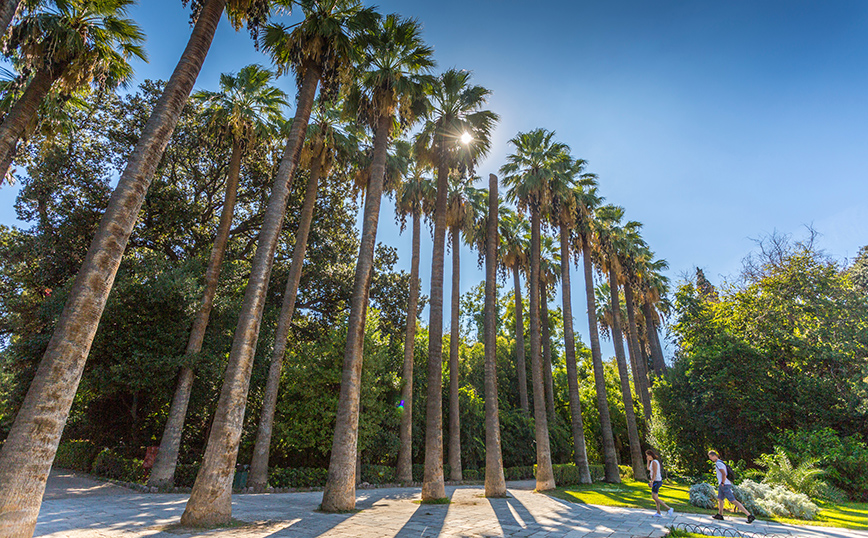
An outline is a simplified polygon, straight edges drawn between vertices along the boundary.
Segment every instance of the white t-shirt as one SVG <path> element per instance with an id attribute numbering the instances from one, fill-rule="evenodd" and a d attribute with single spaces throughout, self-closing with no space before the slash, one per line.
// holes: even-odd
<path id="1" fill-rule="evenodd" d="M 723 485 L 732 485 L 732 482 L 726 478 L 727 473 L 726 468 L 726 464 L 722 460 L 718 459 L 715 464 L 717 479 L 720 486 L 721 482 L 721 473 L 723 476 Z"/>
<path id="2" fill-rule="evenodd" d="M 654 482 L 658 481 L 662 481 L 661 464 L 656 460 L 652 460 L 649 464 L 648 469 L 651 481 Z"/>

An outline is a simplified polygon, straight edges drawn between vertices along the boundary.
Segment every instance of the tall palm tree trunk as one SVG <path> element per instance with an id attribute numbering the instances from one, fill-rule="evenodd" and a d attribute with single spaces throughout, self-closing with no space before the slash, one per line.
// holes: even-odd
<path id="1" fill-rule="evenodd" d="M 540 289 L 541 296 L 540 299 L 540 309 L 543 357 L 543 375 L 545 394 L 546 407 L 549 421 L 554 421 L 555 417 L 553 383 L 553 373 L 551 351 L 551 339 L 550 334 L 547 289 L 547 286 L 541 284 Z"/>
<path id="2" fill-rule="evenodd" d="M 449 419 L 449 451 L 450 481 L 462 481 L 460 430 L 459 397 L 459 362 L 460 314 L 459 310 L 460 294 L 460 231 L 457 225 L 453 225 L 451 231 L 452 253 L 451 323 L 450 334 L 449 377 L 450 384 Z"/>
<path id="3" fill-rule="evenodd" d="M 208 0 L 202 9 L 184 53 L 149 119 L 112 196 L 84 262 L 75 280 L 45 353 L 0 454 L 0 535 L 7 537 L 30 537 L 33 533 L 47 478 L 96 331 L 125 248 L 155 170 L 207 54 L 226 0 Z"/>
<path id="4" fill-rule="evenodd" d="M 536 205 L 531 207 L 531 245 L 530 276 L 530 349 L 532 365 L 533 400 L 534 412 L 535 434 L 537 449 L 536 491 L 544 491 L 556 488 L 553 472 L 551 458 L 542 367 L 540 321 L 540 234 L 541 220 L 539 207 Z"/>
<path id="5" fill-rule="evenodd" d="M 498 213 L 499 204 L 498 195 L 498 179 L 493 173 L 489 175 L 489 197 L 488 222 L 485 249 L 486 270 L 484 320 L 484 379 L 485 401 L 485 445 L 486 449 L 485 468 L 485 497 L 505 497 L 507 493 L 503 468 L 499 418 L 496 360 L 496 300 L 497 292 L 496 281 L 497 277 Z"/>
<path id="6" fill-rule="evenodd" d="M 0 178 L 6 177 L 12 163 L 19 140 L 24 136 L 28 126 L 38 113 L 39 107 L 49 92 L 57 76 L 47 69 L 39 69 L 35 74 L 22 95 L 15 103 L 11 109 L 5 116 L 0 124 Z"/>
<path id="7" fill-rule="evenodd" d="M 359 408 L 366 317 L 370 286 L 373 273 L 377 229 L 392 119 L 391 115 L 384 114 L 379 118 L 375 136 L 370 178 L 366 193 L 359 257 L 356 268 L 343 367 L 341 390 L 338 403 L 335 432 L 332 447 L 328 476 L 323 495 L 322 510 L 331 512 L 351 510 L 355 508 L 356 464 L 357 459 Z"/>
<path id="8" fill-rule="evenodd" d="M 624 286 L 624 291 L 627 313 L 628 337 L 630 357 L 631 362 L 635 364 L 634 384 L 643 407 L 644 414 L 646 421 L 650 420 L 651 414 L 651 406 L 648 383 L 647 367 L 639 346 L 638 332 L 635 317 L 635 307 L 632 288 L 629 283 Z"/>
<path id="9" fill-rule="evenodd" d="M 639 435 L 634 411 L 632 395 L 623 344 L 620 317 L 620 311 L 619 284 L 613 263 L 610 261 L 609 274 L 609 280 L 611 296 L 612 326 L 611 330 L 616 356 L 627 425 L 629 446 L 631 454 L 631 462 L 635 481 L 644 481 L 646 476 Z"/>
<path id="10" fill-rule="evenodd" d="M 209 526 L 228 523 L 231 518 L 231 486 L 243 424 L 252 365 L 272 266 L 290 192 L 290 185 L 296 169 L 321 71 L 315 64 L 307 68 L 299 93 L 296 113 L 281 162 L 275 178 L 263 221 L 224 377 L 224 381 L 208 440 L 202 464 L 181 520 L 183 526 Z"/>
<path id="11" fill-rule="evenodd" d="M 646 325 L 646 331 L 648 338 L 649 344 L 655 375 L 662 376 L 666 371 L 666 365 L 663 356 L 656 325 L 654 324 L 651 306 L 648 302 L 644 302 L 642 307 Z"/>
<path id="12" fill-rule="evenodd" d="M 529 409 L 527 385 L 524 334 L 523 311 L 523 305 L 521 289 L 521 284 L 518 265 L 513 267 L 514 285 L 514 305 L 516 325 L 515 331 L 516 341 L 516 368 L 517 372 L 520 406 L 521 410 L 527 413 Z"/>
<path id="13" fill-rule="evenodd" d="M 413 229 L 410 286 L 404 347 L 404 359 L 402 375 L 403 383 L 402 391 L 403 413 L 401 417 L 399 434 L 400 444 L 397 466 L 396 477 L 399 482 L 412 482 L 412 426 L 413 392 L 413 373 L 419 287 L 420 239 L 421 231 L 420 215 L 418 211 L 414 211 L 412 216 L 413 220 Z"/>
<path id="14" fill-rule="evenodd" d="M 192 326 L 185 353 L 189 356 L 198 354 L 201 350 L 217 290 L 218 283 L 234 212 L 240 178 L 241 159 L 243 151 L 240 143 L 236 141 L 233 145 L 224 197 L 224 202 L 218 227 L 205 275 L 205 284 L 203 296 Z M 175 473 L 186 414 L 190 398 L 194 376 L 193 368 L 184 366 L 180 370 L 177 385 L 161 440 L 160 447 L 148 480 L 148 486 L 162 488 L 172 487 Z"/>
<path id="15" fill-rule="evenodd" d="M 0 35 L 4 35 L 9 28 L 21 1 L 19 0 L 2 0 L 0 3 Z"/>
<path id="16" fill-rule="evenodd" d="M 430 300 L 429 305 L 429 329 L 425 447 L 424 473 L 421 496 L 423 501 L 430 501 L 445 498 L 445 487 L 443 474 L 442 405 L 442 352 L 443 292 L 448 174 L 446 166 L 442 164 L 438 167 L 434 225 Z M 442 140 L 437 144 L 442 149 Z"/>
<path id="17" fill-rule="evenodd" d="M 268 475 L 268 461 L 282 366 L 285 356 L 286 344 L 290 329 L 305 257 L 307 243 L 316 202 L 318 183 L 322 173 L 322 160 L 318 158 L 323 150 L 321 139 L 314 149 L 315 161 L 312 166 L 307 184 L 300 217 L 299 227 L 296 234 L 292 260 L 275 332 L 275 339 L 253 452 L 248 483 L 256 492 L 261 492 L 267 487 Z"/>
<path id="18" fill-rule="evenodd" d="M 589 239 L 585 233 L 581 234 L 587 310 L 589 325 L 589 330 L 598 410 L 600 419 L 605 470 L 604 474 L 606 482 L 617 483 L 621 482 L 618 464 L 618 455 L 615 447 L 605 382 L 605 373 L 602 358 L 596 314 L 596 300 L 594 289 L 593 271 Z"/>
<path id="19" fill-rule="evenodd" d="M 574 463 L 580 471 L 580 483 L 592 483 L 587 456 L 582 413 L 577 374 L 571 298 L 569 230 L 566 226 L 562 225 L 560 231 L 561 253 L 561 274 L 563 309 L 563 323 L 565 354 L 570 404 L 571 421 L 574 449 Z"/>

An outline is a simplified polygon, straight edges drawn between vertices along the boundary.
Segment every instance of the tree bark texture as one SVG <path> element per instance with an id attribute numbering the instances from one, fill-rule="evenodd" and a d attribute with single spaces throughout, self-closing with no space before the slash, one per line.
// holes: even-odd
<path id="1" fill-rule="evenodd" d="M 322 511 L 333 512 L 355 509 L 356 466 L 358 443 L 358 429 L 366 314 L 373 271 L 380 204 L 382 196 L 387 152 L 390 140 L 392 116 L 382 115 L 378 121 L 375 136 L 370 178 L 366 193 L 360 249 L 355 275 L 342 375 L 341 390 L 338 402 L 335 433 L 333 441 L 327 481 L 323 492 Z"/>
<path id="2" fill-rule="evenodd" d="M 555 415 L 553 385 L 553 373 L 551 351 L 551 341 L 549 321 L 548 302 L 547 286 L 541 284 L 540 289 L 541 296 L 540 299 L 540 315 L 542 339 L 543 359 L 543 376 L 545 392 L 545 397 L 548 420 L 555 421 Z"/>
<path id="3" fill-rule="evenodd" d="M 19 140 L 23 139 L 28 126 L 38 113 L 38 109 L 50 91 L 51 87 L 58 76 L 45 69 L 39 69 L 35 74 L 22 95 L 3 118 L 0 128 L 0 167 L 0 178 L 5 178 L 11 166 Z"/>
<path id="4" fill-rule="evenodd" d="M 248 486 L 253 488 L 255 492 L 263 492 L 267 486 L 268 478 L 268 462 L 281 373 L 299 285 L 302 273 L 307 244 L 315 207 L 319 180 L 322 175 L 322 159 L 315 157 L 306 187 L 298 229 L 296 233 L 292 259 L 275 332 L 275 338 L 257 431 L 251 463 Z M 319 156 L 323 150 L 321 139 L 314 150 L 314 155 Z"/>
<path id="5" fill-rule="evenodd" d="M 0 3 L 0 35 L 5 35 L 11 25 L 11 23 L 20 4 L 20 0 L 2 0 Z"/>
<path id="6" fill-rule="evenodd" d="M 620 311 L 619 284 L 613 262 L 610 262 L 609 273 L 609 280 L 611 296 L 612 324 L 611 332 L 615 349 L 621 388 L 624 403 L 628 434 L 628 439 L 631 456 L 631 462 L 635 481 L 645 481 L 646 476 L 641 446 L 633 404 L 633 400 L 624 350 L 622 336 L 622 330 L 620 318 Z"/>
<path id="7" fill-rule="evenodd" d="M 528 393 L 527 388 L 524 332 L 522 290 L 518 266 L 513 267 L 514 287 L 514 305 L 516 325 L 515 331 L 516 341 L 516 365 L 520 404 L 520 409 L 526 413 L 529 412 Z"/>
<path id="8" fill-rule="evenodd" d="M 224 6 L 224 0 L 208 0 L 201 12 L 186 48 L 162 95 L 158 101 L 115 189 L 61 314 L 45 353 L 0 454 L 0 535 L 7 537 L 30 537 L 33 533 L 46 482 L 89 351 L 125 248 L 155 170 L 191 91 L 208 51 Z"/>
<path id="9" fill-rule="evenodd" d="M 185 353 L 189 356 L 198 354 L 201 350 L 217 290 L 222 265 L 234 212 L 240 178 L 240 169 L 243 150 L 240 142 L 235 142 L 230 160 L 224 197 L 224 202 L 218 227 L 205 275 L 205 284 L 203 296 L 192 326 Z M 189 403 L 194 377 L 193 368 L 184 366 L 180 370 L 177 385 L 161 440 L 159 450 L 148 479 L 148 486 L 162 488 L 172 487 L 176 468 L 187 408 Z"/>
<path id="10" fill-rule="evenodd" d="M 571 295 L 570 267 L 569 230 L 566 226 L 561 226 L 560 232 L 561 252 L 561 274 L 563 309 L 563 324 L 566 366 L 570 404 L 571 426 L 573 436 L 574 452 L 574 463 L 579 470 L 581 483 L 592 483 L 587 456 L 582 413 L 577 374 Z"/>
<path id="11" fill-rule="evenodd" d="M 635 317 L 635 303 L 634 305 L 632 286 L 628 283 L 624 287 L 624 291 L 627 314 L 627 320 L 628 330 L 626 333 L 628 337 L 630 357 L 631 363 L 635 363 L 634 384 L 641 403 L 646 421 L 649 421 L 651 417 L 651 406 L 648 383 L 647 366 L 639 346 L 638 332 Z"/>
<path id="12" fill-rule="evenodd" d="M 451 231 L 452 253 L 451 321 L 450 332 L 449 379 L 449 453 L 450 481 L 462 481 L 460 430 L 459 395 L 459 355 L 460 319 L 460 231 L 457 225 L 453 225 Z"/>
<path id="13" fill-rule="evenodd" d="M 281 162 L 272 187 L 243 300 L 221 391 L 201 467 L 181 520 L 183 526 L 210 526 L 228 523 L 231 519 L 231 486 L 244 419 L 250 377 L 270 275 L 290 192 L 290 187 L 298 162 L 321 71 L 317 66 L 313 65 L 308 68 L 299 93 L 296 113 Z"/>
<path id="14" fill-rule="evenodd" d="M 413 372 L 419 289 L 420 238 L 421 234 L 421 215 L 415 210 L 413 214 L 412 249 L 410 283 L 410 293 L 408 301 L 407 321 L 404 346 L 404 358 L 402 374 L 403 383 L 402 390 L 402 400 L 404 408 L 401 416 L 399 436 L 400 444 L 396 473 L 397 481 L 402 482 L 412 482 L 412 423 L 413 401 Z"/>
<path id="15" fill-rule="evenodd" d="M 596 314 L 596 298 L 594 292 L 594 281 L 590 245 L 587 235 L 582 234 L 582 252 L 584 271 L 587 311 L 589 323 L 589 336 L 591 347 L 598 409 L 600 420 L 605 472 L 605 482 L 620 483 L 620 474 L 618 466 L 618 455 L 615 447 L 605 383 L 605 373 L 602 358 Z"/>
<path id="16" fill-rule="evenodd" d="M 424 473 L 421 496 L 423 501 L 429 501 L 446 498 L 443 472 L 442 405 L 442 342 L 443 320 L 443 290 L 448 180 L 448 171 L 446 165 L 439 165 L 437 176 L 437 189 L 435 207 L 430 298 L 429 303 L 429 330 L 425 445 Z M 436 143 L 442 145 L 442 140 Z"/>
<path id="17" fill-rule="evenodd" d="M 660 344 L 657 328 L 653 320 L 653 315 L 651 306 L 648 302 L 644 302 L 642 306 L 646 324 L 646 330 L 649 341 L 649 347 L 652 358 L 652 362 L 656 376 L 662 376 L 666 371 L 666 366 L 662 352 L 662 348 Z"/>
<path id="18" fill-rule="evenodd" d="M 484 378 L 485 400 L 485 444 L 486 448 L 485 469 L 485 497 L 506 497 L 507 493 L 503 468 L 499 418 L 496 358 L 496 296 L 498 229 L 498 179 L 493 173 L 489 175 L 489 196 L 488 223 L 485 247 L 486 273 L 485 290 L 484 335 Z"/>
<path id="19" fill-rule="evenodd" d="M 533 399 L 536 447 L 537 455 L 536 490 L 544 491 L 556 488 L 553 473 L 547 420 L 541 351 L 540 312 L 540 235 L 541 219 L 538 204 L 531 207 L 531 239 L 530 296 L 530 350 L 532 366 Z"/>

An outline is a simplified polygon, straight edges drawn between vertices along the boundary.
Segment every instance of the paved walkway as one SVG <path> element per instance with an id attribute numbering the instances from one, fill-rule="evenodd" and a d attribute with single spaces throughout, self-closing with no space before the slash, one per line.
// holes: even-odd
<path id="1" fill-rule="evenodd" d="M 751 532 L 772 533 L 810 538 L 868 538 L 868 533 L 831 528 L 790 526 L 757 521 L 750 526 L 741 519 L 714 522 L 707 516 L 677 514 L 672 518 L 655 518 L 646 510 L 574 504 L 531 492 L 532 482 L 510 482 L 510 497 L 506 499 L 486 499 L 480 486 L 447 487 L 450 505 L 419 505 L 420 488 L 369 489 L 357 491 L 359 512 L 352 514 L 327 514 L 316 512 L 322 492 L 234 495 L 232 516 L 247 523 L 233 528 L 195 532 L 166 528 L 180 520 L 188 494 L 144 494 L 60 471 L 52 472 L 34 536 L 58 538 L 104 537 L 109 538 L 203 536 L 222 538 L 323 538 L 495 537 L 507 536 L 540 538 L 551 537 L 594 537 L 623 538 L 664 536 L 667 525 L 675 523 L 699 523 Z"/>

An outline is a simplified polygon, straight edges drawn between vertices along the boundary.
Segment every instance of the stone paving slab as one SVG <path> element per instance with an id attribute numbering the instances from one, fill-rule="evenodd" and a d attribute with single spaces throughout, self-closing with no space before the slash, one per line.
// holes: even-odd
<path id="1" fill-rule="evenodd" d="M 83 492 L 64 494 L 61 487 L 54 487 L 52 496 L 43 502 L 34 536 L 50 538 L 132 538 L 147 537 L 168 538 L 191 537 L 245 538 L 446 538 L 532 537 L 607 538 L 659 537 L 665 534 L 667 524 L 692 523 L 750 532 L 772 533 L 809 538 L 868 538 L 868 532 L 822 527 L 795 526 L 761 521 L 749 525 L 741 517 L 714 522 L 706 515 L 682 514 L 660 518 L 652 517 L 653 512 L 646 510 L 576 504 L 534 493 L 523 484 L 510 484 L 510 497 L 503 499 L 486 499 L 480 486 L 447 487 L 450 505 L 419 505 L 420 488 L 400 488 L 360 490 L 357 495 L 358 512 L 350 514 L 324 514 L 316 511 L 321 501 L 322 492 L 234 495 L 232 516 L 248 524 L 234 528 L 193 531 L 166 528 L 179 521 L 187 500 L 188 494 L 142 494 L 118 487 L 100 488 L 92 485 Z"/>

